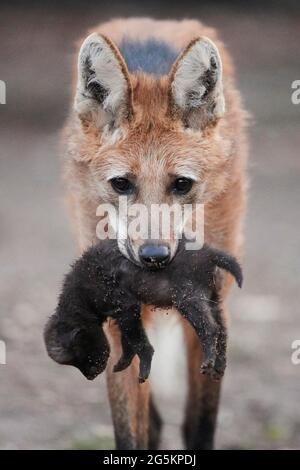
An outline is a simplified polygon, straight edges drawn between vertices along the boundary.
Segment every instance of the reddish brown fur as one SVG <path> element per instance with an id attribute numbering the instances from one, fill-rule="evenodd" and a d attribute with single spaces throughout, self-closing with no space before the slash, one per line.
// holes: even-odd
<path id="1" fill-rule="evenodd" d="M 205 223 L 205 238 L 207 242 L 239 256 L 242 248 L 242 217 L 244 212 L 246 185 L 245 173 L 246 151 L 244 132 L 245 117 L 235 85 L 231 60 L 224 46 L 218 39 L 215 31 L 196 21 L 156 21 L 148 19 L 122 19 L 103 24 L 93 30 L 108 36 L 117 44 L 124 34 L 141 39 L 154 36 L 172 43 L 182 50 L 195 38 L 205 36 L 213 40 L 219 49 L 223 65 L 223 77 L 226 108 L 225 116 L 202 132 L 182 133 L 182 123 L 170 112 L 169 77 L 157 79 L 141 73 L 129 76 L 132 87 L 133 110 L 132 119 L 124 124 L 125 138 L 112 144 L 101 141 L 101 132 L 91 123 L 81 122 L 77 116 L 72 115 L 66 129 L 68 144 L 68 157 L 65 161 L 65 174 L 68 187 L 68 198 L 77 238 L 81 251 L 95 241 L 97 220 L 96 208 L 102 201 L 114 202 L 116 197 L 104 179 L 105 172 L 116 166 L 124 165 L 140 178 L 142 190 L 138 201 L 146 204 L 163 202 L 172 203 L 172 199 L 164 194 L 163 189 L 168 173 L 184 163 L 201 175 L 201 179 L 206 182 L 206 189 L 200 198 L 196 188 L 192 201 L 206 202 Z M 118 446 L 145 448 L 148 444 L 149 384 L 138 386 L 136 364 L 121 374 L 112 374 L 111 366 L 120 355 L 119 334 L 111 323 L 107 328 L 111 339 L 113 352 L 108 372 L 108 385 L 114 423 L 119 429 L 117 436 Z M 191 447 L 196 445 L 189 427 L 193 426 L 192 420 L 200 419 L 203 407 L 210 401 L 217 407 L 219 389 L 199 374 L 200 349 L 192 332 L 187 330 L 186 337 L 188 349 L 189 375 L 189 392 L 186 421 L 187 444 Z M 105 187 L 100 198 L 95 185 L 96 180 Z M 147 310 L 143 319 L 150 322 L 153 312 Z M 228 277 L 224 296 L 231 282 Z M 197 405 L 199 417 L 195 411 Z"/>

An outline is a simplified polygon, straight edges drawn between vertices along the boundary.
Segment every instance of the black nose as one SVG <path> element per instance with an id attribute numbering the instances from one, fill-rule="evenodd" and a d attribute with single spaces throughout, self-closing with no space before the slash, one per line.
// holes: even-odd
<path id="1" fill-rule="evenodd" d="M 145 266 L 150 267 L 161 267 L 167 264 L 170 258 L 170 250 L 167 245 L 157 244 L 145 244 L 140 247 L 139 252 L 139 256 L 141 261 Z"/>

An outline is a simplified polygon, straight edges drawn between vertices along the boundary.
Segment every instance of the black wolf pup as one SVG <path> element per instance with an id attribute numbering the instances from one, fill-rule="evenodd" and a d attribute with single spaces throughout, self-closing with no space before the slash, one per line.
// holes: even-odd
<path id="1" fill-rule="evenodd" d="M 203 361 L 201 372 L 206 373 L 216 380 L 222 378 L 226 365 L 226 351 L 227 335 L 220 304 L 220 293 L 221 283 L 217 268 L 231 272 L 240 288 L 242 284 L 242 271 L 235 258 L 226 253 L 205 245 L 199 250 L 186 250 L 184 241 L 180 241 L 176 257 L 162 269 L 151 270 L 135 265 L 121 254 L 115 240 L 106 240 L 98 243 L 83 254 L 66 277 L 55 314 L 51 317 L 46 326 L 44 336 L 49 356 L 57 362 L 75 366 L 89 379 L 93 379 L 105 369 L 110 351 L 108 342 L 102 327 L 108 317 L 114 318 L 120 329 L 123 352 L 122 356 L 114 368 L 115 372 L 127 369 L 136 353 L 140 360 L 139 382 L 144 382 L 150 373 L 152 356 L 154 351 L 147 337 L 141 321 L 141 305 L 145 304 L 167 308 L 175 307 L 190 323 L 199 337 L 203 350 Z"/>

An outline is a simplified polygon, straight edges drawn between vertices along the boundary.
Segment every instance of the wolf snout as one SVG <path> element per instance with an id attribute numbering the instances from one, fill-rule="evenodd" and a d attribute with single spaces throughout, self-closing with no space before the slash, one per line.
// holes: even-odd
<path id="1" fill-rule="evenodd" d="M 170 256 L 171 254 L 169 245 L 164 244 L 147 243 L 142 245 L 139 249 L 139 257 L 142 264 L 150 268 L 159 268 L 165 266 L 170 260 Z"/>

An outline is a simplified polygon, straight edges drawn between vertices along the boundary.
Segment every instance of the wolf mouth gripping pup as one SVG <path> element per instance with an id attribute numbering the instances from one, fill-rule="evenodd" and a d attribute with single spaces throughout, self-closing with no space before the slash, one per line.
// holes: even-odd
<path id="1" fill-rule="evenodd" d="M 177 254 L 171 263 L 163 269 L 151 270 L 142 268 L 132 263 L 121 254 L 115 240 L 106 240 L 89 249 L 75 264 L 72 270 L 66 277 L 63 289 L 55 315 L 50 318 L 45 331 L 45 340 L 49 355 L 57 362 L 77 366 L 87 378 L 92 379 L 104 370 L 109 356 L 109 345 L 102 328 L 103 323 L 110 317 L 114 318 L 120 328 L 123 354 L 113 370 L 122 371 L 129 366 L 136 353 L 140 360 L 139 382 L 144 382 L 149 376 L 152 356 L 154 351 L 145 333 L 141 319 L 141 303 L 165 308 L 176 307 L 181 315 L 191 323 L 201 341 L 204 355 L 201 371 L 217 380 L 222 377 L 226 366 L 226 329 L 223 320 L 219 297 L 220 283 L 216 271 L 217 266 L 231 273 L 241 288 L 243 272 L 235 258 L 223 252 L 204 245 L 201 250 L 185 250 L 182 240 Z"/>

